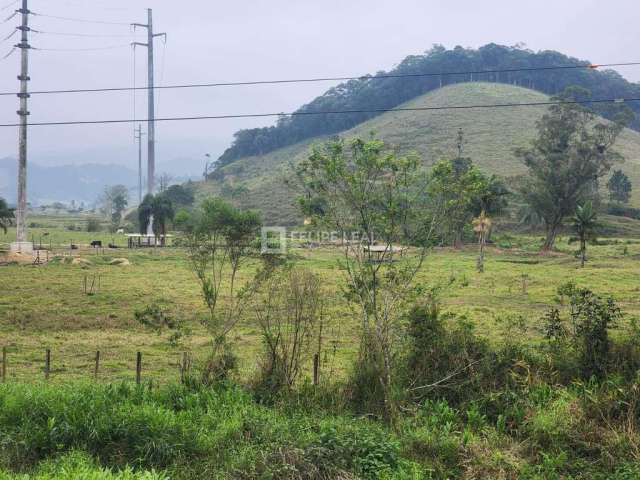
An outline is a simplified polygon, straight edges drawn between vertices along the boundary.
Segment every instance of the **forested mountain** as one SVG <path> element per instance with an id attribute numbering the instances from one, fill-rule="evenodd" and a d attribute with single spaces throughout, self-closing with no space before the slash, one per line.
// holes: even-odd
<path id="1" fill-rule="evenodd" d="M 400 111 L 384 113 L 350 129 L 340 132 L 339 136 L 346 139 L 357 137 L 366 138 L 373 132 L 400 153 L 416 152 L 427 169 L 442 158 L 451 158 L 457 151 L 457 136 L 460 129 L 464 132 L 464 153 L 484 172 L 506 178 L 526 174 L 526 167 L 514 153 L 515 149 L 527 146 L 536 135 L 535 124 L 547 110 L 547 106 L 536 106 L 493 109 Z M 335 135 L 319 135 L 265 154 L 244 157 L 218 169 L 209 181 L 198 183 L 199 196 L 213 195 L 222 196 L 240 207 L 260 210 L 268 225 L 298 225 L 302 220 L 297 203 L 298 191 L 290 168 L 308 157 L 311 145 L 325 141 Z M 429 92 L 402 104 L 402 108 L 442 107 L 448 105 L 523 103 L 537 103 L 549 101 L 548 95 L 526 88 L 500 83 L 478 82 L 474 81 L 449 85 Z M 640 133 L 626 128 L 616 143 L 615 148 L 626 160 L 615 167 L 621 169 L 630 179 L 634 187 L 630 204 L 635 207 L 640 207 L 640 181 Z"/>
<path id="2" fill-rule="evenodd" d="M 629 97 L 640 97 L 640 84 L 629 82 L 613 70 L 578 69 L 569 68 L 554 70 L 525 70 L 495 73 L 469 74 L 450 74 L 396 78 L 374 78 L 370 76 L 340 84 L 300 108 L 297 112 L 310 112 L 340 110 L 367 110 L 392 108 L 423 94 L 448 84 L 473 81 L 497 82 L 526 87 L 551 95 L 559 92 L 569 85 L 579 85 L 591 91 L 592 98 Z M 406 58 L 395 68 L 388 72 L 379 72 L 375 75 L 480 71 L 576 65 L 591 65 L 589 61 L 572 58 L 555 51 L 534 52 L 519 46 L 510 47 L 493 44 L 489 44 L 475 50 L 459 47 L 449 50 L 441 46 L 435 46 L 422 55 L 413 55 Z M 235 133 L 233 143 L 219 158 L 219 165 L 225 165 L 245 156 L 261 155 L 315 136 L 337 133 L 348 129 L 380 114 L 377 113 L 353 113 L 280 117 L 275 126 L 241 130 Z M 605 104 L 593 108 L 601 115 L 610 117 Z M 640 101 L 628 104 L 636 114 L 640 112 Z M 640 115 L 633 124 L 634 129 L 640 128 Z"/>

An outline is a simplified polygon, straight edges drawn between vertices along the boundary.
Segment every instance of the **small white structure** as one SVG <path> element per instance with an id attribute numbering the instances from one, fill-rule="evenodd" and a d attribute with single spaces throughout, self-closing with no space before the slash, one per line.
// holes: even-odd
<path id="1" fill-rule="evenodd" d="M 159 235 L 157 236 L 153 234 L 125 234 L 128 239 L 128 248 L 158 247 L 162 247 L 166 246 L 166 240 L 172 236 L 170 235 Z"/>
<path id="2" fill-rule="evenodd" d="M 34 249 L 32 242 L 14 242 L 10 244 L 10 250 L 12 253 L 33 254 Z"/>
<path id="3" fill-rule="evenodd" d="M 391 245 L 374 245 L 366 246 L 366 245 L 362 247 L 364 251 L 372 254 L 373 259 L 372 257 L 371 261 L 378 262 L 393 261 L 393 255 L 399 254 L 401 257 L 406 249 L 406 247 L 397 246 Z"/>

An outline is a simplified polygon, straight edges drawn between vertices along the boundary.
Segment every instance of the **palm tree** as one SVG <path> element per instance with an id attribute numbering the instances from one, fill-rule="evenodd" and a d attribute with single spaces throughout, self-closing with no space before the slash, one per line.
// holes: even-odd
<path id="1" fill-rule="evenodd" d="M 172 202 L 166 195 L 161 194 L 154 196 L 153 203 L 153 215 L 154 221 L 153 230 L 156 237 L 160 236 L 164 245 L 166 231 L 166 226 L 167 222 L 173 220 L 175 214 Z"/>
<path id="2" fill-rule="evenodd" d="M 485 247 L 488 235 L 491 231 L 492 223 L 491 219 L 486 214 L 485 210 L 483 209 L 478 217 L 472 220 L 474 232 L 478 233 L 479 243 L 479 255 L 477 261 L 477 269 L 479 273 L 484 273 L 484 267 Z"/>
<path id="3" fill-rule="evenodd" d="M 597 213 L 591 201 L 587 201 L 582 205 L 578 205 L 573 220 L 573 226 L 580 240 L 581 267 L 584 267 L 586 260 L 586 246 L 587 240 L 594 237 L 598 227 L 597 218 Z"/>
<path id="4" fill-rule="evenodd" d="M 147 194 L 142 201 L 138 207 L 138 211 L 139 229 L 141 234 L 143 235 L 147 233 L 147 228 L 153 214 L 153 195 Z"/>
<path id="5" fill-rule="evenodd" d="M 145 234 L 152 217 L 153 221 L 152 229 L 156 238 L 160 237 L 163 244 L 166 233 L 166 224 L 173 219 L 175 214 L 172 202 L 165 194 L 159 194 L 155 196 L 147 194 L 138 208 L 138 215 L 141 234 Z"/>
<path id="6" fill-rule="evenodd" d="M 6 234 L 9 226 L 13 225 L 14 215 L 14 210 L 9 208 L 6 202 L 3 198 L 0 198 L 0 227 L 4 232 Z"/>

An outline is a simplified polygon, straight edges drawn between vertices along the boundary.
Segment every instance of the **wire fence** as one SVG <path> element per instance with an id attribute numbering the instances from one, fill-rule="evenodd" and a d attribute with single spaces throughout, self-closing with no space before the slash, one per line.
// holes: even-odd
<path id="1" fill-rule="evenodd" d="M 194 354 L 188 351 L 159 353 L 137 351 L 125 352 L 116 352 L 105 349 L 101 350 L 80 352 L 58 351 L 48 348 L 24 348 L 16 346 L 3 346 L 1 354 L 0 382 L 24 382 L 28 383 L 40 381 L 63 382 L 78 380 L 90 380 L 109 383 L 113 382 L 130 381 L 139 384 L 144 382 L 163 383 L 183 382 L 190 371 L 195 360 Z"/>
<path id="2" fill-rule="evenodd" d="M 103 383 L 134 382 L 139 385 L 143 383 L 163 384 L 184 382 L 194 369 L 194 364 L 202 364 L 204 359 L 189 351 L 171 352 L 163 354 L 138 351 L 125 354 L 106 350 L 97 350 L 93 352 L 61 353 L 48 348 L 40 349 L 25 349 L 3 346 L 1 351 L 0 376 L 0 383 L 15 382 L 24 383 L 45 382 L 93 381 Z M 316 352 L 311 359 L 309 375 L 314 385 L 319 385 L 321 357 Z"/>

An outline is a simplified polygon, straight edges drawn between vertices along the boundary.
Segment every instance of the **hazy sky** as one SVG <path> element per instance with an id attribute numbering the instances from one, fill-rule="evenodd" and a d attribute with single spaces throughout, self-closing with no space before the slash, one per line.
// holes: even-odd
<path id="1" fill-rule="evenodd" d="M 434 43 L 452 46 L 477 47 L 490 42 L 511 45 L 521 42 L 534 50 L 553 49 L 597 64 L 640 60 L 640 32 L 638 25 L 640 6 L 636 0 L 564 0 L 525 2 L 489 0 L 442 1 L 410 0 L 277 0 L 229 1 L 197 0 L 30 0 L 29 9 L 42 14 L 108 21 L 146 23 L 146 7 L 153 8 L 156 31 L 169 33 L 166 48 L 160 38 L 156 40 L 156 78 L 158 84 L 212 82 L 323 76 L 358 75 L 391 68 L 409 54 L 422 53 Z M 34 15 L 31 27 L 46 32 L 111 35 L 99 38 L 33 34 L 30 43 L 37 48 L 64 49 L 121 46 L 110 50 L 90 51 L 32 51 L 31 56 L 31 89 L 131 86 L 133 81 L 132 32 L 128 26 L 74 22 Z M 158 116 L 179 116 L 291 111 L 332 86 L 326 83 L 276 86 L 208 88 L 159 92 Z M 45 164 L 100 161 L 110 161 L 135 166 L 136 160 L 131 125 L 107 126 L 32 127 L 30 131 L 30 160 Z M 217 155 L 230 143 L 234 130 L 269 124 L 274 120 L 247 119 L 165 123 L 157 126 L 159 163 L 177 160 L 181 152 L 189 156 Z M 87 94 L 33 96 L 30 103 L 31 121 L 44 121 L 131 118 L 133 114 L 132 93 Z M 19 53 L 0 62 L 0 91 L 15 91 L 18 86 Z M 0 157 L 16 155 L 17 128 L 0 128 Z M 0 97 L 0 123 L 16 122 L 17 97 Z M 137 85 L 146 86 L 146 50 L 137 50 Z M 640 82 L 640 68 L 630 67 L 619 70 L 627 79 Z M 141 91 L 137 96 L 138 117 L 146 117 L 146 95 Z M 18 18 L 0 25 L 0 39 L 10 33 Z M 10 50 L 17 36 L 0 44 L 0 57 Z M 0 12 L 3 20 L 12 9 Z M 0 0 L 0 8 L 10 1 Z"/>

